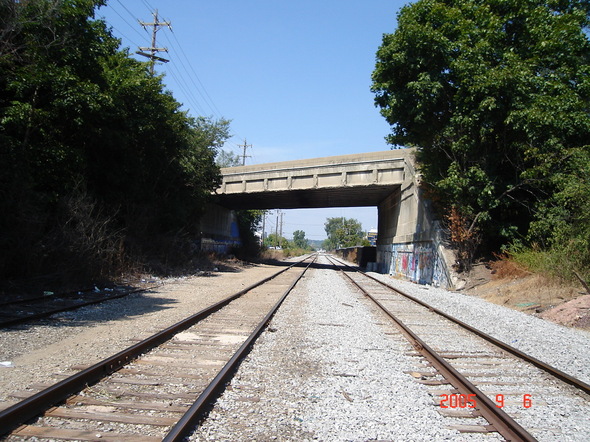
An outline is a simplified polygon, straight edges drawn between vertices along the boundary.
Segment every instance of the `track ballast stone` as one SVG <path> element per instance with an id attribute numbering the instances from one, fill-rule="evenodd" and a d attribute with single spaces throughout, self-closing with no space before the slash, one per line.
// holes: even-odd
<path id="1" fill-rule="evenodd" d="M 191 440 L 324 440 L 328 441 L 377 440 L 429 441 L 436 440 L 474 440 L 471 435 L 463 435 L 444 427 L 453 423 L 439 414 L 425 388 L 403 372 L 416 369 L 414 360 L 405 355 L 409 345 L 397 335 L 386 335 L 379 323 L 383 318 L 373 314 L 370 305 L 335 272 L 330 270 L 313 270 L 288 298 L 274 319 L 269 329 L 258 341 L 249 357 L 243 362 L 236 376 Z M 501 440 L 494 435 L 487 435 L 484 440 Z"/>

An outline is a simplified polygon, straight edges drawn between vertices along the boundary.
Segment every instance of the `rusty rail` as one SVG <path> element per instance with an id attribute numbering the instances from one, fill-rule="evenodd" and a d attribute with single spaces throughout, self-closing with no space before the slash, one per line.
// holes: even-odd
<path id="1" fill-rule="evenodd" d="M 267 325 L 283 302 L 299 281 L 308 269 L 317 259 L 317 254 L 301 274 L 294 281 L 265 317 L 213 380 L 197 399 L 187 412 L 169 432 L 162 442 L 178 442 L 183 440 L 197 424 L 203 415 L 208 406 L 225 384 L 239 364 L 239 363 L 249 352 L 255 341 Z"/>
<path id="2" fill-rule="evenodd" d="M 477 409 L 481 414 L 491 425 L 490 430 L 495 430 L 507 440 L 514 441 L 536 441 L 536 439 L 531 435 L 511 417 L 501 409 L 465 377 L 454 368 L 443 358 L 439 355 L 402 322 L 396 317 L 381 303 L 345 272 L 341 269 L 339 270 L 366 296 L 378 306 L 386 315 L 392 319 L 417 352 L 423 355 L 444 378 L 462 394 L 475 394 L 477 399 Z"/>
<path id="3" fill-rule="evenodd" d="M 346 264 L 339 260 L 336 260 L 343 265 L 388 288 L 439 315 L 455 323 L 465 329 L 477 335 L 500 348 L 526 361 L 566 383 L 573 386 L 590 395 L 590 384 L 584 382 L 562 371 L 499 340 L 454 317 L 396 288 L 391 285 Z"/>
<path id="4" fill-rule="evenodd" d="M 0 412 L 0 436 L 7 434 L 27 421 L 43 413 L 49 408 L 81 390 L 87 386 L 92 385 L 107 376 L 115 372 L 142 354 L 170 339 L 176 334 L 188 328 L 253 289 L 273 279 L 304 261 L 305 259 L 291 265 L 256 283 L 192 315 L 132 346 L 65 379 Z"/>

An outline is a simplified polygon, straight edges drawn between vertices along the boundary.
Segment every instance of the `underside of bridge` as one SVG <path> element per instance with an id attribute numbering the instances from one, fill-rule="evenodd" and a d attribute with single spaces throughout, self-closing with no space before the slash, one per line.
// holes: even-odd
<path id="1" fill-rule="evenodd" d="M 371 186 L 296 190 L 233 194 L 227 194 L 215 195 L 215 202 L 222 206 L 233 209 L 286 209 L 340 207 L 376 207 L 399 188 L 399 185 Z"/>

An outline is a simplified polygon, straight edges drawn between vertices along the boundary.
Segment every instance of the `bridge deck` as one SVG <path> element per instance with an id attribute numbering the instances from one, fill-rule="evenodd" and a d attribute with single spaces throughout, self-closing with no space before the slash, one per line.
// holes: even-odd
<path id="1" fill-rule="evenodd" d="M 407 177 L 407 164 L 411 159 L 412 149 L 395 150 L 294 161 L 228 168 L 222 169 L 223 185 L 216 191 L 219 204 L 236 209 L 271 209 L 370 206 L 377 206 L 386 198 L 397 190 Z"/>

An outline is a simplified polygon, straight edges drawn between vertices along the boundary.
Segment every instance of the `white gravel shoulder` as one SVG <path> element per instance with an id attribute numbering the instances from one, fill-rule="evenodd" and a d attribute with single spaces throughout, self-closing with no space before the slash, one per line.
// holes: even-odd
<path id="1" fill-rule="evenodd" d="M 420 285 L 395 279 L 387 275 L 371 273 L 371 275 L 401 290 L 490 335 L 585 382 L 590 384 L 590 332 L 566 327 L 465 294 L 450 291 L 425 285 Z"/>

